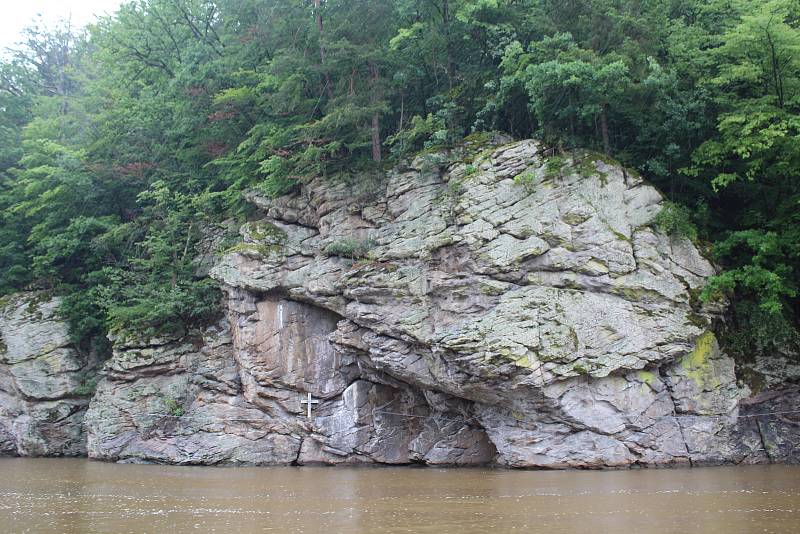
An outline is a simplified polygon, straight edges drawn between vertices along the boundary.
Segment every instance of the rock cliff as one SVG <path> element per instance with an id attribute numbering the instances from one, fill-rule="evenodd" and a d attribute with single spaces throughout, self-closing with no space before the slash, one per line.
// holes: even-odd
<path id="1" fill-rule="evenodd" d="M 457 157 L 430 153 L 390 172 L 369 191 L 343 182 L 320 181 L 305 185 L 296 194 L 276 199 L 247 195 L 262 215 L 241 227 L 242 242 L 220 257 L 211 272 L 225 292 L 225 318 L 206 330 L 163 339 L 118 340 L 84 418 L 88 456 L 110 460 L 205 464 L 410 463 L 464 465 L 491 463 L 516 467 L 605 467 L 755 462 L 797 459 L 797 419 L 754 416 L 800 399 L 796 387 L 751 399 L 737 385 L 733 361 L 722 353 L 711 329 L 723 308 L 698 304 L 697 294 L 714 270 L 689 240 L 655 231 L 650 224 L 663 203 L 660 194 L 637 176 L 589 154 L 547 158 L 538 142 L 525 141 L 487 148 L 467 145 Z M 0 362 L 7 370 L 0 384 L 0 449 L 21 454 L 78 454 L 82 446 L 37 437 L 38 449 L 20 445 L 20 421 L 50 402 L 72 407 L 68 417 L 82 418 L 86 400 L 66 397 L 75 385 L 32 391 L 19 376 L 53 352 L 54 344 L 18 350 L 8 342 Z M 12 329 L 37 322 L 7 310 L 0 327 L 4 340 L 17 339 Z M 63 364 L 67 377 L 80 373 L 80 366 Z M 308 393 L 314 401 L 311 419 L 306 417 Z"/>
<path id="2" fill-rule="evenodd" d="M 52 299 L 40 292 L 7 296 L 0 305 L 0 454 L 35 456 L 86 456 L 85 438 L 82 426 L 83 417 L 88 406 L 97 364 L 93 358 L 80 352 L 71 344 L 66 324 L 56 316 L 60 299 Z"/>

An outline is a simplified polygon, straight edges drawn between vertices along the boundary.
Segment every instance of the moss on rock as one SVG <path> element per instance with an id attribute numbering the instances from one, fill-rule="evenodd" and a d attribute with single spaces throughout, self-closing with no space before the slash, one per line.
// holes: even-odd
<path id="1" fill-rule="evenodd" d="M 686 370 L 686 375 L 704 389 L 708 390 L 716 388 L 719 384 L 719 380 L 715 375 L 711 360 L 716 350 L 717 342 L 714 332 L 707 331 L 696 339 L 694 350 L 682 358 L 680 365 Z"/>

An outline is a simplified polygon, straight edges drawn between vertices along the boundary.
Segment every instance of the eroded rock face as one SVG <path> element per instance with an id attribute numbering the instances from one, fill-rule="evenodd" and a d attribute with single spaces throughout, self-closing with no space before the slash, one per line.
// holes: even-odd
<path id="1" fill-rule="evenodd" d="M 100 383 L 85 419 L 88 435 L 88 455 L 94 458 L 127 461 L 151 461 L 186 464 L 247 463 L 291 463 L 295 458 L 299 439 L 281 422 L 266 415 L 264 411 L 278 406 L 277 402 L 267 401 L 257 405 L 246 399 L 227 324 L 206 331 L 204 336 L 117 343 L 112 357 L 103 370 L 104 378 Z"/>
<path id="2" fill-rule="evenodd" d="M 93 358 L 80 352 L 71 344 L 66 323 L 57 316 L 60 299 L 50 297 L 43 293 L 22 293 L 5 298 L 0 310 L 0 454 L 34 456 L 78 456 L 86 454 L 85 437 L 82 426 L 82 419 L 89 402 L 96 363 Z"/>
<path id="3" fill-rule="evenodd" d="M 482 429 L 465 420 L 463 413 L 470 409 L 470 403 L 449 399 L 446 395 L 420 391 L 394 379 L 360 372 L 358 359 L 337 349 L 328 341 L 340 318 L 329 311 L 306 304 L 275 297 L 258 298 L 249 293 L 231 290 L 227 319 L 195 337 L 155 340 L 148 343 L 118 342 L 85 419 L 88 435 L 89 457 L 122 461 L 153 461 L 184 464 L 282 464 L 375 462 L 401 464 L 419 461 L 434 464 L 464 464 L 489 463 L 495 451 Z M 310 393 L 320 404 L 309 421 L 301 392 Z"/>
<path id="4" fill-rule="evenodd" d="M 298 195 L 271 200 L 249 195 L 266 217 L 241 229 L 245 243 L 211 270 L 235 303 L 271 293 L 336 314 L 341 321 L 328 323 L 331 345 L 316 344 L 317 357 L 334 349 L 340 373 L 327 391 L 313 391 L 323 400 L 301 450 L 308 460 L 331 462 L 368 458 L 374 461 L 434 461 L 425 455 L 407 456 L 419 428 L 444 407 L 452 420 L 469 422 L 455 436 L 471 435 L 462 442 L 481 443 L 473 457 L 484 459 L 495 450 L 494 462 L 515 467 L 583 467 L 738 462 L 750 453 L 735 443 L 739 397 L 732 360 L 720 352 L 709 325 L 721 309 L 699 307 L 695 296 L 714 269 L 688 240 L 661 234 L 649 226 L 663 198 L 639 178 L 590 156 L 548 161 L 537 142 L 525 141 L 461 157 L 461 163 L 447 166 L 430 155 L 392 173 L 379 191 L 358 197 L 344 184 L 317 183 L 304 187 Z M 270 362 L 281 378 L 261 382 L 296 396 L 311 387 L 286 380 L 293 374 L 275 363 L 268 351 L 244 349 L 245 358 Z M 239 325 L 240 347 L 257 347 L 264 335 Z M 391 405 L 394 419 L 363 416 L 363 406 Z M 259 319 L 243 319 L 246 326 L 272 320 L 279 314 L 272 308 Z M 278 351 L 285 363 L 303 358 Z M 386 450 L 376 454 L 371 444 L 381 442 Z M 446 449 L 455 438 L 449 436 L 438 449 Z M 419 402 L 440 395 L 441 402 Z M 391 438 L 377 436 L 388 427 Z M 242 325 L 241 314 L 232 323 Z"/>
<path id="5" fill-rule="evenodd" d="M 783 385 L 785 386 L 764 392 L 742 401 L 740 411 L 740 421 L 735 430 L 735 441 L 739 446 L 739 451 L 744 457 L 743 463 L 797 463 L 800 456 L 800 414 L 797 409 L 800 404 L 800 385 Z"/>
<path id="6" fill-rule="evenodd" d="M 318 182 L 303 186 L 297 194 L 272 200 L 248 194 L 263 216 L 241 227 L 242 240 L 210 270 L 225 292 L 225 315 L 216 326 L 180 337 L 151 340 L 117 340 L 85 419 L 89 457 L 121 461 L 150 461 L 190 464 L 341 464 L 364 463 L 452 465 L 494 464 L 514 467 L 581 468 L 785 461 L 797 459 L 797 422 L 791 415 L 767 420 L 759 413 L 788 410 L 796 390 L 742 400 L 731 359 L 721 352 L 710 327 L 722 308 L 701 306 L 695 297 L 714 270 L 688 240 L 661 234 L 649 225 L 661 208 L 662 196 L 639 178 L 595 157 L 547 158 L 537 142 L 525 141 L 482 150 L 468 147 L 449 164 L 441 155 L 428 155 L 394 171 L 372 190 L 359 192 L 342 183 Z M 17 447 L 8 419 L 0 416 L 0 449 Z M 2 365 L 16 366 L 29 360 L 13 361 L 19 351 L 5 350 Z M 306 418 L 308 393 L 315 402 L 311 418 Z M 69 388 L 55 379 L 50 388 L 61 393 Z"/>

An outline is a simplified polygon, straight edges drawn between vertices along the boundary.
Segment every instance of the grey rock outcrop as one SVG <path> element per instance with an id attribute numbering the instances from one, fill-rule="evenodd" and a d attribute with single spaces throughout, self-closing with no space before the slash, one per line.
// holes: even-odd
<path id="1" fill-rule="evenodd" d="M 769 390 L 744 400 L 740 405 L 741 422 L 736 428 L 734 438 L 747 455 L 744 462 L 751 463 L 798 463 L 800 459 L 800 414 L 798 410 L 800 403 L 800 385 L 784 385 L 783 387 Z"/>
<path id="2" fill-rule="evenodd" d="M 747 455 L 731 436 L 737 422 L 739 396 L 732 361 L 721 352 L 709 328 L 720 308 L 701 307 L 694 298 L 714 269 L 688 240 L 659 233 L 648 225 L 660 209 L 662 196 L 636 176 L 588 155 L 564 160 L 546 158 L 537 142 L 525 141 L 458 158 L 451 166 L 429 155 L 389 174 L 381 192 L 356 198 L 346 185 L 316 183 L 304 187 L 299 195 L 270 200 L 251 193 L 249 198 L 267 217 L 243 227 L 244 245 L 212 270 L 229 294 L 278 295 L 336 313 L 341 319 L 330 337 L 344 361 L 358 361 L 359 379 L 388 378 L 424 394 L 436 393 L 458 404 L 475 431 L 483 431 L 496 452 L 496 463 L 520 467 L 593 467 L 742 461 Z M 344 395 L 322 403 L 319 414 L 331 410 L 344 419 L 353 414 Z M 320 416 L 310 441 L 329 448 L 335 433 Z M 417 416 L 410 407 L 394 404 L 396 413 Z"/>
<path id="3" fill-rule="evenodd" d="M 150 340 L 146 342 L 117 342 L 112 358 L 103 369 L 103 376 L 85 419 L 88 435 L 88 454 L 94 458 L 128 461 L 151 461 L 186 464 L 263 463 L 263 457 L 277 463 L 290 463 L 295 457 L 291 456 L 292 444 L 297 438 L 242 395 L 242 382 L 227 325 L 205 331 L 205 337 Z"/>
<path id="4" fill-rule="evenodd" d="M 562 160 L 544 157 L 537 142 L 526 141 L 461 156 L 451 165 L 434 153 L 390 173 L 379 189 L 357 195 L 349 185 L 318 182 L 304 186 L 299 194 L 274 200 L 248 195 L 265 216 L 242 227 L 242 241 L 211 270 L 227 294 L 227 317 L 217 328 L 182 339 L 136 346 L 119 344 L 87 417 L 90 456 L 128 461 L 151 460 L 183 463 L 358 463 L 497 464 L 518 467 L 607 467 L 757 461 L 764 443 L 738 422 L 740 396 L 732 360 L 722 353 L 709 327 L 721 308 L 701 307 L 694 298 L 714 269 L 688 240 L 659 233 L 648 225 L 660 209 L 662 197 L 638 177 L 588 155 Z M 318 403 L 310 420 L 301 401 L 309 392 Z"/>
<path id="5" fill-rule="evenodd" d="M 60 299 L 34 292 L 18 294 L 4 298 L 0 310 L 0 454 L 35 456 L 78 456 L 86 454 L 85 437 L 82 426 L 83 415 L 89 403 L 96 362 L 71 344 L 66 323 L 57 316 Z"/>
<path id="6" fill-rule="evenodd" d="M 210 268 L 225 293 L 225 315 L 214 327 L 173 338 L 117 341 L 85 418 L 88 456 L 99 459 L 194 464 L 344 464 L 363 463 L 451 465 L 495 464 L 513 467 L 583 468 L 789 461 L 797 458 L 797 423 L 790 415 L 767 421 L 760 413 L 783 410 L 799 394 L 793 389 L 748 399 L 737 383 L 733 361 L 721 351 L 711 329 L 724 307 L 700 304 L 696 296 L 714 270 L 689 240 L 657 231 L 650 225 L 663 204 L 661 195 L 637 176 L 596 156 L 548 157 L 539 143 L 526 140 L 497 147 L 466 146 L 461 153 L 424 155 L 392 171 L 366 191 L 342 182 L 313 181 L 292 195 L 269 200 L 252 191 L 246 196 L 261 214 L 240 229 L 241 241 Z M 308 393 L 315 402 L 311 418 L 306 417 Z M 202 271 L 213 261 L 207 253 Z"/>
<path id="7" fill-rule="evenodd" d="M 402 463 L 416 462 L 456 464 L 489 463 L 495 450 L 482 431 L 446 414 L 463 407 L 457 401 L 448 405 L 444 395 L 424 394 L 391 378 L 364 377 L 355 359 L 335 349 L 327 338 L 336 328 L 338 317 L 328 311 L 298 302 L 273 298 L 259 299 L 248 293 L 231 290 L 228 319 L 194 338 L 155 340 L 146 345 L 119 341 L 86 417 L 89 457 L 125 461 L 154 461 L 185 464 L 228 464 L 359 463 L 365 462 Z M 322 401 L 311 421 L 304 417 L 301 390 Z M 389 405 L 403 414 L 400 418 L 384 408 Z M 429 419 L 434 413 L 444 418 Z"/>

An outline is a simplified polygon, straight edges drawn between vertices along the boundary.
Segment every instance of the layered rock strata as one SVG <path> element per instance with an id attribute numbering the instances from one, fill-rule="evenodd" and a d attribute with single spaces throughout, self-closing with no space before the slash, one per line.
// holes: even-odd
<path id="1" fill-rule="evenodd" d="M 733 361 L 722 353 L 711 329 L 723 307 L 701 305 L 696 296 L 714 270 L 689 240 L 654 230 L 651 223 L 662 206 L 662 196 L 637 176 L 596 156 L 549 157 L 538 142 L 524 141 L 499 146 L 466 148 L 459 154 L 428 154 L 392 171 L 368 191 L 343 182 L 319 181 L 304 185 L 296 194 L 276 199 L 247 194 L 261 215 L 241 228 L 242 242 L 220 258 L 210 272 L 225 290 L 225 317 L 213 327 L 179 337 L 149 340 L 117 340 L 85 419 L 88 455 L 98 459 L 196 464 L 264 464 L 359 463 L 453 465 L 493 464 L 516 467 L 612 467 L 796 461 L 800 430 L 796 420 L 786 408 L 798 394 L 795 387 L 750 398 L 737 384 Z M 308 393 L 314 401 L 311 418 L 306 418 Z"/>
<path id="2" fill-rule="evenodd" d="M 241 228 L 242 241 L 211 270 L 225 290 L 230 341 L 211 351 L 206 340 L 183 360 L 226 362 L 232 381 L 223 402 L 208 372 L 179 372 L 183 415 L 159 420 L 176 428 L 142 439 L 140 426 L 131 427 L 130 441 L 90 439 L 92 455 L 114 459 L 141 458 L 183 462 L 330 463 L 354 462 L 454 464 L 493 463 L 517 467 L 606 467 L 758 461 L 760 441 L 735 439 L 740 396 L 731 359 L 721 353 L 710 328 L 719 310 L 700 307 L 695 296 L 714 270 L 688 239 L 661 234 L 649 225 L 661 208 L 662 196 L 638 177 L 595 157 L 547 158 L 537 142 L 526 141 L 461 155 L 455 165 L 432 153 L 390 173 L 375 190 L 357 194 L 345 183 L 318 182 L 303 187 L 298 194 L 271 200 L 253 193 L 248 196 L 264 215 Z M 111 373 L 94 403 L 99 407 L 112 404 L 120 389 L 152 383 L 138 372 L 134 381 Z M 211 397 L 243 411 L 227 411 L 240 431 L 220 426 L 221 415 L 206 417 Z M 304 417 L 307 392 L 319 401 L 310 420 Z M 200 434 L 206 446 L 176 436 Z M 113 361 L 127 359 L 132 351 L 121 350 Z M 180 448 L 165 459 L 161 452 L 175 445 Z M 252 441 L 240 443 L 240 434 L 252 432 Z"/>
<path id="3" fill-rule="evenodd" d="M 86 456 L 85 438 L 82 423 L 94 385 L 94 379 L 97 363 L 94 358 L 78 350 L 70 341 L 67 325 L 57 316 L 60 300 L 39 292 L 10 295 L 0 305 L 0 454 L 35 456 Z"/>

